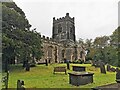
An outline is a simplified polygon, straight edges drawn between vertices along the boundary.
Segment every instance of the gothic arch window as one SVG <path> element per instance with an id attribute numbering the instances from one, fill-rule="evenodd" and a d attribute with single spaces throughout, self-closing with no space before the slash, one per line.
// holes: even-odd
<path id="1" fill-rule="evenodd" d="M 73 30 L 73 34 L 75 34 L 75 28 L 73 24 L 72 28 Z"/>
<path id="2" fill-rule="evenodd" d="M 69 36 L 69 32 L 67 32 L 67 39 L 71 38 Z"/>
<path id="3" fill-rule="evenodd" d="M 48 46 L 48 50 L 47 48 L 48 52 L 48 58 L 52 58 L 52 51 L 53 47 L 52 46 Z"/>
<path id="4" fill-rule="evenodd" d="M 70 32 L 72 35 L 73 31 L 73 27 L 70 27 Z"/>
<path id="5" fill-rule="evenodd" d="M 53 36 L 51 37 L 55 38 L 55 27 L 53 25 L 53 30 L 52 34 Z"/>
<path id="6" fill-rule="evenodd" d="M 58 24 L 58 33 L 61 33 L 62 32 L 62 28 L 61 24 Z"/>
<path id="7" fill-rule="evenodd" d="M 53 25 L 53 34 L 55 31 L 55 27 Z"/>
<path id="8" fill-rule="evenodd" d="M 63 48 L 62 53 L 62 58 L 64 58 L 65 50 Z"/>

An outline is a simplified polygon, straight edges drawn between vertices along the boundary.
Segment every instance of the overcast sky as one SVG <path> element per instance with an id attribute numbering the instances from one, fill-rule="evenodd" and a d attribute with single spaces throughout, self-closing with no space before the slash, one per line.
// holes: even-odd
<path id="1" fill-rule="evenodd" d="M 76 38 L 82 38 L 84 39 L 91 38 L 93 39 L 98 36 L 109 35 L 111 35 L 113 31 L 117 28 L 118 24 L 118 0 L 23 0 L 25 1 L 17 0 L 13 0 L 18 6 L 19 7 L 24 11 L 27 18 L 32 26 L 32 28 L 37 28 L 37 31 L 42 33 L 40 34 L 50 37 L 52 36 L 52 23 L 53 17 L 57 18 L 64 17 L 68 12 L 71 17 L 75 17 L 75 28 Z"/>

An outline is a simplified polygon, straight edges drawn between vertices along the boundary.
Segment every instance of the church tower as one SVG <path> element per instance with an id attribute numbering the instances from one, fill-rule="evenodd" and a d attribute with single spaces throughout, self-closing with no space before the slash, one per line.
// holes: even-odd
<path id="1" fill-rule="evenodd" d="M 74 16 L 72 19 L 69 15 L 69 13 L 66 13 L 66 16 L 58 19 L 55 19 L 55 16 L 53 19 L 53 23 L 52 38 L 55 40 L 61 42 L 73 42 L 74 43 L 76 39 L 75 36 L 75 29 Z"/>

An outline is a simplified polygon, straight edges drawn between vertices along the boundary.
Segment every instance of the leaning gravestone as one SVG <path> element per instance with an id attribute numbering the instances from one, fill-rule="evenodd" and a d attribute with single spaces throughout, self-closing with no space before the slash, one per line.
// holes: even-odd
<path id="1" fill-rule="evenodd" d="M 108 63 L 107 67 L 107 71 L 110 71 L 111 67 Z"/>
<path id="2" fill-rule="evenodd" d="M 106 73 L 105 66 L 103 62 L 101 62 L 100 65 L 100 69 L 101 73 L 107 74 Z"/>
<path id="3" fill-rule="evenodd" d="M 30 71 L 30 63 L 27 63 L 26 66 L 26 71 Z"/>

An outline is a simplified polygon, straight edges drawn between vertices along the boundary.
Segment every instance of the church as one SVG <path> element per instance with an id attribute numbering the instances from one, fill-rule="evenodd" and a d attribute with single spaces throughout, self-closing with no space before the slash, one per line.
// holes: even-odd
<path id="1" fill-rule="evenodd" d="M 75 20 L 74 16 L 72 19 L 69 15 L 69 13 L 66 13 L 66 16 L 61 18 L 57 18 L 57 20 L 54 16 L 53 19 L 52 36 L 52 38 L 47 37 L 43 36 L 41 37 L 42 43 L 43 48 L 44 56 L 43 55 L 40 61 L 48 60 L 50 64 L 51 63 L 60 63 L 64 61 L 64 59 L 71 61 L 69 62 L 74 62 L 72 61 L 80 59 L 84 61 L 85 61 L 85 49 L 81 46 L 76 43 L 75 26 Z M 83 52 L 82 54 L 80 53 Z"/>

